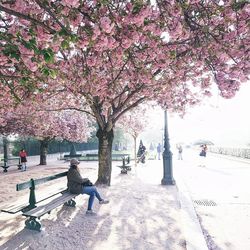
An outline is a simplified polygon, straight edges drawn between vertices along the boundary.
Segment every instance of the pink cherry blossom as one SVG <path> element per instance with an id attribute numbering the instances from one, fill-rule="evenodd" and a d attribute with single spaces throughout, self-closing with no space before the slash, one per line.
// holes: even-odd
<path id="1" fill-rule="evenodd" d="M 107 33 L 111 33 L 112 30 L 114 26 L 114 24 L 111 24 L 111 20 L 107 17 L 102 17 L 100 20 L 100 25 L 103 30 Z"/>
<path id="2" fill-rule="evenodd" d="M 79 4 L 80 6 L 79 0 L 62 0 L 62 4 L 64 4 L 66 6 L 75 8 L 79 7 Z"/>
<path id="3" fill-rule="evenodd" d="M 112 143 L 112 135 L 115 124 L 131 109 L 143 102 L 154 100 L 170 111 L 184 114 L 187 109 L 203 100 L 204 95 L 209 97 L 211 83 L 216 83 L 222 96 L 232 98 L 239 89 L 242 81 L 248 81 L 250 72 L 249 43 L 249 4 L 243 3 L 235 5 L 230 1 L 204 1 L 190 0 L 184 5 L 174 0 L 166 1 L 158 0 L 153 7 L 149 1 L 113 1 L 46 1 L 51 13 L 36 1 L 17 0 L 0 4 L 8 10 L 2 11 L 6 21 L 0 21 L 2 29 L 2 38 L 0 42 L 0 70 L 1 78 L 0 91 L 5 94 L 0 99 L 13 112 L 17 99 L 21 106 L 25 99 L 35 100 L 31 108 L 38 105 L 45 109 L 70 110 L 77 109 L 94 117 L 98 127 L 101 160 L 98 180 L 110 184 L 111 161 L 108 157 Z M 69 123 L 68 132 L 76 130 L 75 124 Z M 6 81 L 11 82 L 12 89 L 8 88 Z M 16 98 L 12 97 L 14 88 Z M 47 121 L 54 123 L 52 118 Z M 104 174 L 103 169 L 109 169 Z"/>

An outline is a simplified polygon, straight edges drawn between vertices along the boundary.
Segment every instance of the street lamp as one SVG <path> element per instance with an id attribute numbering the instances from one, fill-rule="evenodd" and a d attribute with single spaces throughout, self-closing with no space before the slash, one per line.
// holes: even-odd
<path id="1" fill-rule="evenodd" d="M 164 113 L 164 143 L 163 162 L 163 179 L 161 180 L 161 184 L 164 185 L 175 185 L 175 180 L 173 179 L 172 166 L 172 153 L 170 150 L 169 138 L 168 129 L 167 115 L 167 111 L 165 108 Z"/>

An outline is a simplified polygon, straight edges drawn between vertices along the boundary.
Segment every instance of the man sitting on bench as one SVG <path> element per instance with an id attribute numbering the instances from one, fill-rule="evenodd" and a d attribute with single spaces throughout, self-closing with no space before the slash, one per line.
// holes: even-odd
<path id="1" fill-rule="evenodd" d="M 70 168 L 67 175 L 68 183 L 67 182 L 69 192 L 75 194 L 87 194 L 89 195 L 88 208 L 86 212 L 86 214 L 91 215 L 96 215 L 96 214 L 92 209 L 93 202 L 95 197 L 99 200 L 99 204 L 106 204 L 110 202 L 107 200 L 102 199 L 99 193 L 96 188 L 90 181 L 88 178 L 82 178 L 78 166 L 80 162 L 76 159 L 71 159 L 70 164 Z"/>

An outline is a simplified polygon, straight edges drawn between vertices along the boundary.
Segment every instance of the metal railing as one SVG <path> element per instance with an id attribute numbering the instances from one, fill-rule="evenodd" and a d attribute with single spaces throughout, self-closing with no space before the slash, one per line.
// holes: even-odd
<path id="1" fill-rule="evenodd" d="M 250 148 L 237 148 L 225 147 L 221 147 L 209 146 L 209 150 L 210 152 L 220 154 L 232 156 L 243 158 L 250 159 Z"/>

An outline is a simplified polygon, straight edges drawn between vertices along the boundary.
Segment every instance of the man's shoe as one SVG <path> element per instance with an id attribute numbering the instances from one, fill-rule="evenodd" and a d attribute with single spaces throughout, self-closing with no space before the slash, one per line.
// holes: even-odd
<path id="1" fill-rule="evenodd" d="M 108 204 L 109 202 L 109 200 L 103 200 L 99 201 L 99 204 Z"/>
<path id="2" fill-rule="evenodd" d="M 92 210 L 87 210 L 86 213 L 86 215 L 96 215 L 96 213 Z"/>

